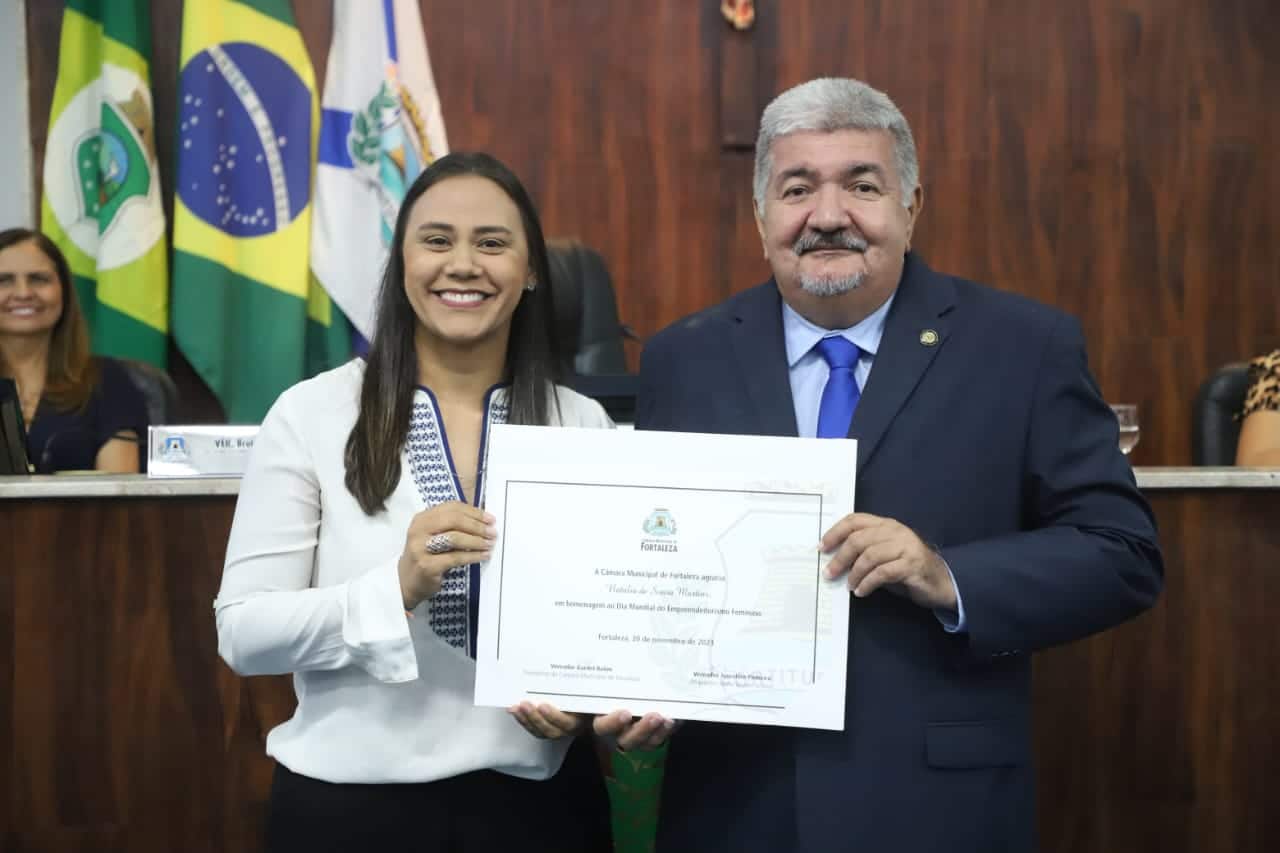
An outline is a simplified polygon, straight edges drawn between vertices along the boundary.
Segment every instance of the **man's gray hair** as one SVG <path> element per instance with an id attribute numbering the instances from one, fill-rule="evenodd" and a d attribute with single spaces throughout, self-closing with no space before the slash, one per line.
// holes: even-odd
<path id="1" fill-rule="evenodd" d="M 887 95 L 858 80 L 846 78 L 818 78 L 795 86 L 778 95 L 763 111 L 756 145 L 753 196 L 757 211 L 763 213 L 765 194 L 772 168 L 772 146 L 778 137 L 802 131 L 832 132 L 847 129 L 888 131 L 893 138 L 896 167 L 901 181 L 903 206 L 910 206 L 919 181 L 919 171 L 915 143 L 907 120 Z"/>

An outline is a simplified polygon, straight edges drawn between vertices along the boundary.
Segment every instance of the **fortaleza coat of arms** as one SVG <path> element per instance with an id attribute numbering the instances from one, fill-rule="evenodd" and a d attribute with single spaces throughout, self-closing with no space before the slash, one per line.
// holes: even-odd
<path id="1" fill-rule="evenodd" d="M 358 174 L 373 188 L 379 199 L 384 246 L 390 244 L 400 200 L 413 180 L 437 155 L 430 148 L 424 118 L 409 90 L 395 79 L 394 69 L 388 69 L 391 79 L 385 80 L 363 110 L 354 112 L 347 142 L 348 152 Z"/>
<path id="2" fill-rule="evenodd" d="M 643 525 L 643 529 L 646 534 L 653 536 L 670 536 L 675 534 L 677 529 L 674 517 L 667 509 L 657 508 L 648 516 Z"/>

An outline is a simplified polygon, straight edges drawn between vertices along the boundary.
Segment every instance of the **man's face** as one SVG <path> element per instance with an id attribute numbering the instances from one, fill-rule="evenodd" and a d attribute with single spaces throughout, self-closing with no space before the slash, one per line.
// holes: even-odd
<path id="1" fill-rule="evenodd" d="M 903 204 L 902 185 L 895 162 L 892 136 L 886 131 L 841 130 L 832 132 L 807 131 L 784 135 L 773 142 L 771 172 L 765 192 L 763 211 L 757 211 L 757 224 L 766 254 L 783 299 L 805 318 L 824 328 L 842 328 L 853 325 L 884 303 L 897 286 L 923 194 L 917 187 L 908 206 Z"/>

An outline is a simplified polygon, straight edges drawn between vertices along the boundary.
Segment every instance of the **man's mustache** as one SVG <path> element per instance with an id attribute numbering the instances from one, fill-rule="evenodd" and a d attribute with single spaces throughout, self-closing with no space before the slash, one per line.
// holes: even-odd
<path id="1" fill-rule="evenodd" d="M 847 231 L 833 232 L 817 232 L 811 231 L 802 235 L 793 246 L 793 250 L 797 256 L 813 251 L 826 250 L 843 250 L 865 252 L 868 247 L 867 241 Z"/>

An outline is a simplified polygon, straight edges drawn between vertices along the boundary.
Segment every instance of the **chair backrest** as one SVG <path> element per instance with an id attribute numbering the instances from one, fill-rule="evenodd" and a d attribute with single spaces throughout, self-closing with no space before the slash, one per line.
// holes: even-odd
<path id="1" fill-rule="evenodd" d="M 595 251 L 576 242 L 553 240 L 548 245 L 552 282 L 552 298 L 559 338 L 555 343 L 556 352 L 566 370 L 583 375 L 623 374 L 627 372 L 623 341 L 628 332 L 620 321 L 611 277 L 603 258 Z"/>
<path id="2" fill-rule="evenodd" d="M 1200 466 L 1229 466 L 1234 464 L 1241 424 L 1236 417 L 1242 409 L 1249 382 L 1247 361 L 1228 364 L 1218 369 L 1201 385 L 1194 403 L 1192 431 L 1193 463 Z"/>
<path id="3" fill-rule="evenodd" d="M 19 395 L 15 380 L 5 377 L 0 377 L 0 475 L 24 475 L 30 472 L 27 455 L 27 439 Z"/>
<path id="4" fill-rule="evenodd" d="M 167 372 L 148 363 L 127 359 L 119 359 L 133 383 L 142 393 L 147 407 L 149 423 L 153 425 L 162 425 L 175 423 L 177 419 L 179 395 L 176 385 Z M 141 437 L 145 447 L 146 436 Z"/>

